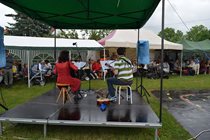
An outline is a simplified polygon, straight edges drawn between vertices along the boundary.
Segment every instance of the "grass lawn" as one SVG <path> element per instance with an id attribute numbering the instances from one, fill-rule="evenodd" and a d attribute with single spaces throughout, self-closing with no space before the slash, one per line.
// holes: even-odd
<path id="1" fill-rule="evenodd" d="M 48 126 L 47 129 L 48 129 L 47 138 L 44 139 L 54 140 L 62 139 L 70 140 L 68 139 L 77 140 L 90 140 L 94 139 L 101 140 L 108 140 L 106 139 L 115 140 L 134 140 L 138 139 L 145 140 L 150 140 L 154 139 L 154 129 L 129 128 L 114 128 L 92 127 L 84 127 L 62 126 Z M 39 86 L 34 86 L 30 88 L 27 88 L 27 85 L 20 82 L 15 84 L 12 89 L 8 89 L 2 88 L 2 92 L 8 108 L 12 108 L 18 105 L 28 101 L 30 99 L 48 91 L 54 87 L 54 83 L 47 83 L 47 85 L 43 87 Z M 166 89 L 170 90 L 171 89 L 181 90 L 186 89 L 194 90 L 205 89 L 210 89 L 210 75 L 200 75 L 198 76 L 182 76 L 184 77 L 174 76 L 170 77 L 170 79 L 164 79 L 164 90 Z M 32 125 L 16 124 L 4 123 L 4 134 L 0 138 L 1 139 L 30 139 L 39 140 L 43 139 L 43 125 Z M 163 109 L 163 126 L 160 130 L 160 136 L 162 140 L 185 140 L 191 137 L 188 132 L 186 132 L 166 110 L 167 109 Z M 149 79 L 143 79 L 144 86 L 149 92 L 152 90 L 159 90 L 160 84 L 160 79 L 155 80 Z M 91 86 L 93 89 L 106 88 L 106 82 L 100 80 L 96 80 L 91 82 Z M 152 107 L 158 115 L 159 112 L 159 102 L 153 95 L 149 99 Z M 88 82 L 82 82 L 82 88 L 88 88 Z M 135 81 L 132 88 L 135 89 Z M 0 108 L 0 111 L 3 112 L 3 108 Z"/>

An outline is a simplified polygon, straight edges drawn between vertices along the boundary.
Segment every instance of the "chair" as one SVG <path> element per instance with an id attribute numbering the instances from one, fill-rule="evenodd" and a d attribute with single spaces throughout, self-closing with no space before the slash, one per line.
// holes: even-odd
<path id="1" fill-rule="evenodd" d="M 133 102 L 132 97 L 132 89 L 130 85 L 117 85 L 116 87 L 115 94 L 116 98 L 118 93 L 118 104 L 120 104 L 121 94 L 121 89 L 126 89 L 126 97 L 127 101 L 130 100 L 130 104 L 134 103 Z M 130 94 L 129 96 L 129 92 L 130 90 Z"/>
<path id="2" fill-rule="evenodd" d="M 67 100 L 71 100 L 70 95 L 68 94 L 70 90 L 67 88 L 69 88 L 69 84 L 66 84 L 56 83 L 56 85 L 60 90 L 59 94 L 56 101 L 57 103 L 62 96 L 63 101 L 62 101 L 64 105 L 66 101 Z"/>

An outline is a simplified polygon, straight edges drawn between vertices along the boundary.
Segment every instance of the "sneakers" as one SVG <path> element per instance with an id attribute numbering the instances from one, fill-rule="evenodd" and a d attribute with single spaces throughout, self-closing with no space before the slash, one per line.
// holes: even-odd
<path id="1" fill-rule="evenodd" d="M 115 96 L 110 97 L 112 96 L 108 97 L 110 101 L 116 102 L 117 101 L 117 97 Z"/>

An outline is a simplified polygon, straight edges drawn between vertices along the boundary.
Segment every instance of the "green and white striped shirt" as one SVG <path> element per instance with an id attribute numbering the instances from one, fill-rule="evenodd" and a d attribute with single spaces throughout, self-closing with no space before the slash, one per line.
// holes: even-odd
<path id="1" fill-rule="evenodd" d="M 115 62 L 114 67 L 117 71 L 118 69 L 117 79 L 119 79 L 127 81 L 132 81 L 133 79 L 133 75 L 131 61 L 127 58 L 123 56 L 121 57 L 120 57 L 118 61 Z M 130 63 L 125 62 L 127 61 Z M 126 60 L 123 60 L 124 59 Z"/>

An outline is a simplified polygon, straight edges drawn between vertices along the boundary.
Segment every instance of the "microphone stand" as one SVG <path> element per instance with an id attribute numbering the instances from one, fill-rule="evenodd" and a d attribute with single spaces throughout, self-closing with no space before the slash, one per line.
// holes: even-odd
<path id="1" fill-rule="evenodd" d="M 71 45 L 75 45 L 77 49 L 78 54 L 79 54 L 78 58 L 81 59 L 79 61 L 83 60 L 82 59 L 82 58 L 78 49 L 77 42 L 75 42 Z M 78 70 L 78 78 L 81 79 L 81 78 L 80 75 L 81 77 L 80 72 L 80 67 Z M 79 94 L 82 99 L 83 97 L 82 95 L 79 90 L 78 94 Z"/>
<path id="2" fill-rule="evenodd" d="M 73 43 L 73 45 L 75 45 L 77 49 L 77 51 L 79 55 L 78 56 L 79 62 L 83 61 L 82 60 L 82 58 L 79 50 L 78 49 L 77 42 Z M 79 67 L 78 74 L 78 78 L 81 79 L 81 69 Z"/>
<path id="3" fill-rule="evenodd" d="M 91 60 L 90 58 L 88 64 L 89 62 L 89 74 L 90 76 L 91 70 Z M 91 78 L 89 77 L 89 92 L 91 89 Z"/>

